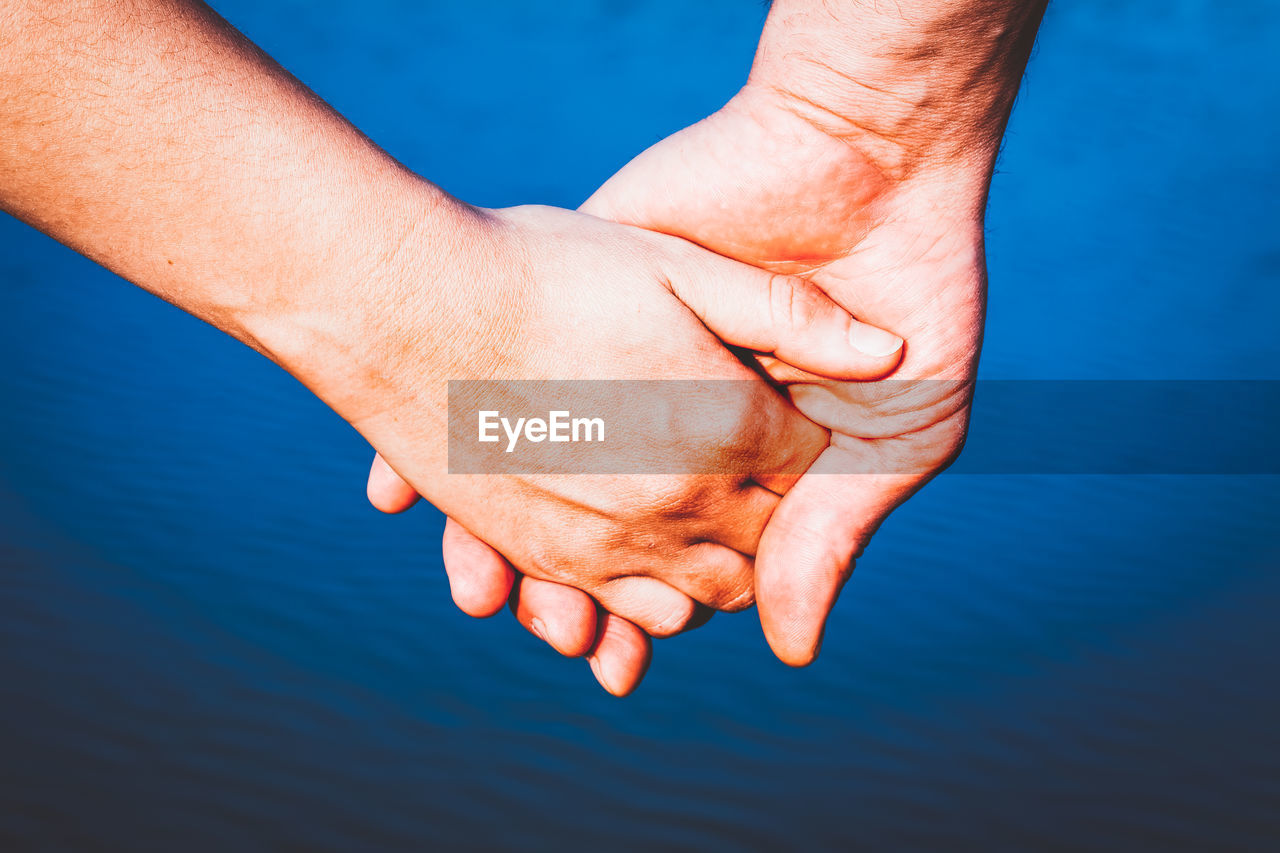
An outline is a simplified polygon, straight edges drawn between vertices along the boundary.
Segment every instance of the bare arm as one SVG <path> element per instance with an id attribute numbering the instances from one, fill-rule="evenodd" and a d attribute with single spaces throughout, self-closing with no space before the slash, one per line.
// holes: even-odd
<path id="1" fill-rule="evenodd" d="M 778 91 L 800 113 L 830 134 L 851 141 L 893 177 L 928 169 L 989 175 L 1048 0 L 774 0 L 748 84 Z"/>
<path id="2" fill-rule="evenodd" d="M 770 506 L 727 477 L 685 530 L 664 522 L 663 502 L 704 489 L 696 477 L 672 477 L 637 509 L 634 482 L 598 482 L 571 497 L 551 477 L 466 477 L 447 474 L 446 379 L 739 378 L 743 418 L 709 443 L 751 447 L 764 471 L 774 463 L 767 456 L 801 453 L 825 437 L 715 339 L 777 354 L 834 376 L 882 375 L 895 367 L 900 351 L 858 352 L 860 325 L 809 284 L 727 261 L 679 240 L 543 207 L 486 212 L 463 204 L 401 167 L 204 5 L 194 0 L 0 1 L 0 206 L 130 280 L 242 340 L 278 362 L 357 428 L 417 490 L 483 534 L 525 571 L 582 587 L 652 631 L 673 632 L 689 620 L 696 601 L 726 604 L 750 594 L 750 560 L 728 547 L 696 548 L 762 528 Z"/>
<path id="3" fill-rule="evenodd" d="M 388 260 L 375 249 L 395 244 L 426 215 L 440 218 L 424 230 L 446 233 L 458 225 L 448 222 L 443 195 L 407 172 L 202 3 L 104 0 L 52 3 L 6 0 L 0 7 L 0 206 L 129 280 L 261 349 L 287 344 L 272 340 L 286 310 L 300 315 L 316 305 L 338 299 L 378 274 Z"/>

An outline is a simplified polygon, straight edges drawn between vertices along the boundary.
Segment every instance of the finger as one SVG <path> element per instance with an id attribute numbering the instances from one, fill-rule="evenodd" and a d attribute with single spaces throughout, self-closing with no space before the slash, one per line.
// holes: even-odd
<path id="1" fill-rule="evenodd" d="M 886 516 L 923 484 L 924 478 L 914 475 L 888 474 L 838 474 L 831 471 L 850 470 L 850 461 L 840 457 L 851 451 L 831 446 L 781 502 L 764 533 L 756 561 L 756 593 L 761 622 L 767 641 L 777 656 L 790 666 L 806 666 L 818 656 L 826 621 L 858 555 Z"/>
<path id="2" fill-rule="evenodd" d="M 532 633 L 567 657 L 580 657 L 586 655 L 595 645 L 597 630 L 597 605 L 587 594 L 575 588 L 526 576 L 517 578 L 510 595 L 510 606 L 518 621 Z"/>
<path id="3" fill-rule="evenodd" d="M 382 512 L 392 514 L 403 512 L 413 506 L 419 498 L 418 493 L 401 478 L 385 461 L 380 454 L 375 454 L 367 482 L 367 496 L 372 505 Z"/>
<path id="4" fill-rule="evenodd" d="M 498 552 L 476 537 L 452 519 L 447 519 L 442 539 L 442 556 L 454 603 L 465 613 L 476 618 L 485 618 L 496 614 L 507 601 L 516 575 L 508 561 Z"/>
<path id="5" fill-rule="evenodd" d="M 615 696 L 623 697 L 634 691 L 643 678 L 651 661 L 652 645 L 650 637 L 637 626 L 611 613 L 602 613 L 598 623 L 597 635 L 594 644 L 587 657 L 588 662 L 595 677 L 604 689 Z"/>
<path id="6" fill-rule="evenodd" d="M 780 500 L 779 494 L 759 485 L 750 483 L 738 492 L 737 498 L 740 514 L 735 512 L 735 521 L 718 525 L 716 530 L 705 538 L 752 558 L 757 552 L 761 536 L 770 517 L 775 510 Z"/>
<path id="7" fill-rule="evenodd" d="M 694 620 L 698 612 L 697 603 L 691 598 L 663 581 L 648 577 L 635 575 L 619 577 L 609 581 L 593 591 L 596 599 L 604 609 L 630 622 L 653 637 L 669 637 L 681 632 Z"/>
<path id="8" fill-rule="evenodd" d="M 751 606 L 755 600 L 754 582 L 755 574 L 753 558 L 716 542 L 705 541 L 689 546 L 685 551 L 687 562 L 679 573 L 668 573 L 663 577 L 672 587 L 702 605 L 717 610 L 736 612 Z M 691 612 L 681 625 L 680 631 L 687 630 L 697 612 Z"/>
<path id="9" fill-rule="evenodd" d="M 714 256 L 701 260 L 707 274 L 676 277 L 670 283 L 673 291 L 723 342 L 771 354 L 790 365 L 826 377 L 849 380 L 867 380 L 885 377 L 897 367 L 903 354 L 903 340 L 895 334 L 858 321 L 811 282 L 795 276 L 770 273 Z"/>
<path id="10" fill-rule="evenodd" d="M 877 382 L 806 382 L 789 385 L 788 390 L 792 403 L 806 418 L 836 434 L 863 439 L 910 437 L 903 445 L 910 448 L 903 461 L 917 463 L 923 469 L 938 467 L 948 452 L 961 446 L 967 430 L 968 415 L 973 393 L 973 381 L 969 379 L 928 379 L 924 380 L 892 380 Z M 920 445 L 932 445 L 942 451 L 942 457 L 934 458 L 934 453 L 919 453 Z"/>

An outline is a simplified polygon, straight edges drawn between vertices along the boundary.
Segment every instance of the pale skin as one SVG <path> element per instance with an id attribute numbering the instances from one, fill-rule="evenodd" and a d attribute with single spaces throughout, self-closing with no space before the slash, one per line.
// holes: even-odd
<path id="1" fill-rule="evenodd" d="M 721 111 L 645 151 L 608 182 L 582 208 L 592 214 L 686 238 L 726 256 L 811 280 L 854 314 L 909 341 L 896 379 L 938 379 L 888 406 L 866 407 L 866 388 L 858 383 L 814 382 L 774 364 L 775 374 L 792 379 L 791 398 L 807 416 L 832 430 L 831 442 L 813 468 L 783 500 L 763 535 L 756 561 L 755 593 L 766 638 L 784 663 L 804 666 L 818 655 L 826 619 L 857 558 L 885 517 L 954 459 L 963 443 L 981 343 L 986 283 L 983 216 L 998 147 L 1046 3 L 1035 0 L 901 0 L 891 3 L 777 0 L 771 8 L 749 81 Z M 639 684 L 651 655 L 647 636 L 605 612 L 597 632 L 597 610 L 583 592 L 527 578 L 516 584 L 512 567 L 456 519 L 445 530 L 444 555 L 456 602 L 468 614 L 489 615 L 509 599 L 516 618 L 564 654 L 586 654 L 598 679 L 609 691 L 623 695 Z M 376 459 L 368 491 L 376 507 L 397 512 L 413 503 L 413 493 Z M 893 473 L 840 475 L 852 465 Z"/>
<path id="2" fill-rule="evenodd" d="M 901 338 L 855 319 L 810 281 L 728 260 L 679 237 L 550 208 L 476 209 L 404 169 L 201 3 L 175 0 L 82 0 L 57 3 L 1 0 L 0 22 L 0 206 L 127 279 L 236 337 L 288 370 L 364 435 L 410 489 L 424 495 L 526 575 L 531 603 L 545 590 L 582 590 L 614 614 L 603 629 L 667 635 L 690 626 L 702 605 L 737 610 L 754 599 L 756 545 L 793 477 L 773 476 L 777 470 L 802 470 L 828 445 L 828 433 L 791 407 L 785 397 L 725 348 L 726 342 L 759 354 L 779 381 L 814 374 L 835 379 L 873 379 L 893 372 L 903 355 Z M 757 468 L 737 477 L 465 477 L 446 473 L 446 383 L 447 379 L 488 378 L 706 378 L 743 380 L 725 429 L 714 436 L 696 428 L 670 438 L 669 454 L 742 457 L 749 448 Z"/>

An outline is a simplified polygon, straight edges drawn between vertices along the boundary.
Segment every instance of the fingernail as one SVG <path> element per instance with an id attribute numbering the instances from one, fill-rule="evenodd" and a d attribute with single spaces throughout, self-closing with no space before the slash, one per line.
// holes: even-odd
<path id="1" fill-rule="evenodd" d="M 538 617 L 531 618 L 530 629 L 537 637 L 545 642 L 549 642 L 545 631 L 545 627 L 542 621 Z"/>
<path id="2" fill-rule="evenodd" d="M 595 677 L 604 689 L 612 694 L 614 692 L 603 676 L 601 667 L 597 656 L 589 656 L 587 659 L 590 667 Z"/>
<path id="3" fill-rule="evenodd" d="M 851 328 L 849 337 L 852 345 L 858 350 L 866 355 L 874 357 L 885 357 L 898 351 L 903 345 L 903 339 L 891 333 L 872 326 L 860 323 L 854 323 Z"/>

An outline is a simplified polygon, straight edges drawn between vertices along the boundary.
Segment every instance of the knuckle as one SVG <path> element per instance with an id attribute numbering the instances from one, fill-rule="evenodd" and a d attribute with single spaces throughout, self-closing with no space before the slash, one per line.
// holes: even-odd
<path id="1" fill-rule="evenodd" d="M 558 582 L 563 581 L 577 585 L 581 582 L 572 568 L 583 564 L 582 555 L 576 539 L 563 538 L 557 541 L 545 536 L 531 536 L 522 543 L 520 557 L 515 567 L 522 573 L 538 579 Z"/>
<path id="2" fill-rule="evenodd" d="M 716 422 L 717 429 L 714 436 L 709 436 L 705 453 L 713 465 L 712 473 L 725 474 L 746 473 L 750 465 L 759 455 L 770 433 L 770 426 L 775 423 L 780 407 L 767 386 L 751 387 L 744 384 L 723 408 Z"/>
<path id="3" fill-rule="evenodd" d="M 769 276 L 768 292 L 771 316 L 776 326 L 784 328 L 794 328 L 796 323 L 797 300 L 798 296 L 794 278 L 786 275 L 776 273 Z"/>
<path id="4" fill-rule="evenodd" d="M 673 636 L 680 633 L 690 624 L 696 613 L 696 603 L 691 599 L 687 598 L 678 605 L 673 604 L 651 621 L 651 625 L 647 630 L 650 635 L 656 638 L 664 638 Z"/>
<path id="5" fill-rule="evenodd" d="M 679 593 L 639 574 L 626 574 L 611 578 L 600 586 L 600 597 L 608 610 L 630 621 L 655 638 L 669 637 L 679 633 L 687 627 L 697 614 L 697 603 L 687 596 Z"/>
<path id="6" fill-rule="evenodd" d="M 744 460 L 753 459 L 769 427 L 786 408 L 781 397 L 768 385 L 753 378 L 734 378 L 700 385 L 696 394 L 689 394 L 680 418 L 670 420 L 670 429 L 663 444 L 668 470 L 674 461 L 682 475 L 738 473 Z"/>
<path id="7" fill-rule="evenodd" d="M 754 585 L 749 579 L 741 588 L 713 606 L 719 610 L 736 613 L 747 609 L 755 604 L 755 592 Z"/>
<path id="8" fill-rule="evenodd" d="M 594 558 L 581 561 L 583 565 L 598 563 L 603 559 L 608 559 L 617 567 L 619 573 L 610 575 L 611 580 L 624 577 L 627 566 L 642 565 L 665 560 L 669 551 L 669 537 L 661 526 L 670 520 L 651 513 L 642 517 L 638 516 L 632 521 L 616 524 L 602 534 L 593 547 Z"/>
<path id="9" fill-rule="evenodd" d="M 736 553 L 717 543 L 706 540 L 698 540 L 687 546 L 683 555 L 688 563 L 683 576 L 687 586 L 696 591 L 694 597 L 702 604 L 719 611 L 736 612 L 749 608 L 755 601 L 754 578 L 754 560 L 750 558 L 745 559 L 725 560 L 726 557 L 737 557 Z"/>
<path id="10" fill-rule="evenodd" d="M 826 299 L 812 284 L 798 277 L 775 273 L 770 276 L 770 303 L 773 310 L 773 318 L 782 328 L 800 330 L 806 329 L 820 318 L 826 305 Z"/>

